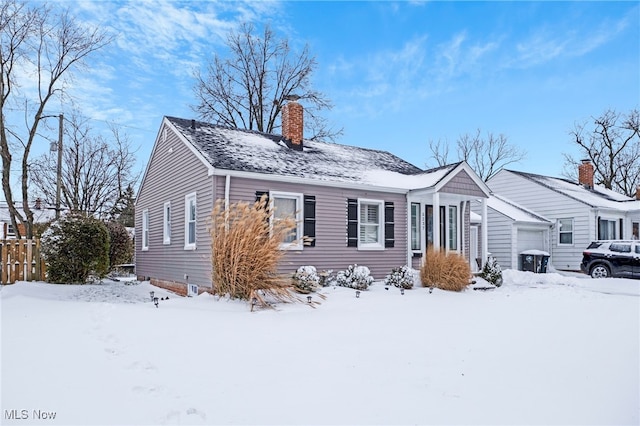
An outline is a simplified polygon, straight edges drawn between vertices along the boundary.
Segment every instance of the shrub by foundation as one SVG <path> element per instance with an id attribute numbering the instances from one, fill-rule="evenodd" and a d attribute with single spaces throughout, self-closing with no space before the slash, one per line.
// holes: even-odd
<path id="1" fill-rule="evenodd" d="M 414 270 L 405 265 L 400 268 L 393 268 L 390 274 L 386 276 L 384 281 L 385 285 L 392 285 L 399 288 L 410 289 L 414 286 Z"/>
<path id="2" fill-rule="evenodd" d="M 349 265 L 345 271 L 338 271 L 335 282 L 339 286 L 347 287 L 359 290 L 366 290 L 372 284 L 374 280 L 372 276 L 370 276 L 370 271 L 367 266 Z"/>
<path id="3" fill-rule="evenodd" d="M 420 271 L 420 275 L 423 286 L 439 288 L 443 290 L 454 291 L 462 291 L 470 284 L 471 272 L 467 261 L 461 256 L 455 253 L 447 253 L 444 251 L 436 251 L 430 246 L 427 251 L 426 259 Z"/>
<path id="4" fill-rule="evenodd" d="M 294 218 L 271 221 L 272 209 L 264 198 L 253 204 L 242 202 L 230 204 L 226 211 L 222 200 L 217 201 L 213 209 L 211 230 L 212 242 L 212 278 L 214 292 L 221 295 L 229 295 L 234 298 L 255 301 L 258 305 L 267 306 L 270 300 L 277 302 L 298 300 L 291 292 L 292 288 L 291 278 L 282 276 L 277 273 L 277 267 L 285 253 L 280 247 L 285 238 L 296 225 Z"/>

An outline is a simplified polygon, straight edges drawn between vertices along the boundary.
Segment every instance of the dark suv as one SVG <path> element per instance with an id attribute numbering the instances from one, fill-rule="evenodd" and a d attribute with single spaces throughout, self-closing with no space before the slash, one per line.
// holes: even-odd
<path id="1" fill-rule="evenodd" d="M 640 241 L 625 241 L 618 240 L 614 241 L 593 241 L 583 253 L 583 259 L 580 266 L 582 271 L 594 278 L 617 277 L 640 278 Z"/>

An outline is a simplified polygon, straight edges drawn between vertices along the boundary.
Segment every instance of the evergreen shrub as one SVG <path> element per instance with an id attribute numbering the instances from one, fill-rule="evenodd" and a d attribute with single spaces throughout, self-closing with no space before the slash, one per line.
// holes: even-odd
<path id="1" fill-rule="evenodd" d="M 109 270 L 109 233 L 104 223 L 98 219 L 80 214 L 72 214 L 63 217 L 53 223 L 43 234 L 41 238 L 41 252 L 48 266 L 47 273 L 47 281 L 54 283 L 62 283 L 85 284 L 91 275 L 101 279 Z"/>
<path id="2" fill-rule="evenodd" d="M 406 265 L 398 268 L 393 268 L 390 274 L 386 276 L 384 281 L 385 285 L 392 285 L 399 288 L 410 289 L 414 286 L 414 275 L 415 271 L 411 268 Z"/>
<path id="3" fill-rule="evenodd" d="M 367 266 L 349 265 L 345 271 L 338 271 L 335 281 L 338 286 L 342 286 L 359 290 L 365 290 L 372 284 L 374 280 L 372 276 L 370 276 L 370 271 Z"/>

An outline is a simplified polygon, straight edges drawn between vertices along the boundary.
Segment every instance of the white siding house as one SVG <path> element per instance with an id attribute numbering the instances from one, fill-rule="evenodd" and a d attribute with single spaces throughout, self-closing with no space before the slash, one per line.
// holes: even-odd
<path id="1" fill-rule="evenodd" d="M 503 269 L 520 269 L 520 253 L 527 250 L 538 250 L 550 252 L 550 239 L 552 223 L 551 221 L 503 197 L 493 194 L 487 201 L 488 250 L 496 259 Z M 478 201 L 471 205 L 474 212 L 480 214 L 481 207 Z"/>
<path id="2" fill-rule="evenodd" d="M 593 184 L 593 166 L 586 162 L 581 165 L 580 175 L 589 177 L 581 182 L 573 182 L 569 180 L 509 170 L 502 170 L 489 180 L 488 184 L 492 192 L 519 205 L 552 222 L 550 241 L 550 250 L 552 264 L 556 269 L 578 271 L 584 249 L 588 246 L 591 241 L 605 239 L 637 239 L 640 226 L 640 201 Z"/>

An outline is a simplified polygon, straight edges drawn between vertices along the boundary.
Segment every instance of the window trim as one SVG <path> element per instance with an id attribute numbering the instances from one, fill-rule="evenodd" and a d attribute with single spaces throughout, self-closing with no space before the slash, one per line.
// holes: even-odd
<path id="1" fill-rule="evenodd" d="M 282 191 L 269 191 L 269 200 L 271 211 L 270 224 L 272 225 L 275 218 L 274 216 L 275 212 L 274 204 L 276 198 L 287 199 L 294 199 L 296 202 L 296 209 L 294 218 L 296 222 L 296 237 L 294 241 L 290 243 L 284 242 L 280 244 L 280 250 L 295 250 L 302 251 L 304 248 L 303 233 L 304 235 L 304 216 L 303 212 L 304 206 L 304 196 L 302 193 L 298 193 Z"/>
<path id="2" fill-rule="evenodd" d="M 410 243 L 412 251 L 421 251 L 422 247 L 421 246 L 421 203 L 417 202 L 410 202 Z M 416 207 L 416 213 L 414 217 L 414 207 Z M 415 241 L 413 240 L 415 235 Z"/>
<path id="3" fill-rule="evenodd" d="M 142 212 L 142 229 L 141 250 L 144 251 L 149 250 L 149 210 L 145 208 Z"/>
<path id="4" fill-rule="evenodd" d="M 448 233 L 447 237 L 448 241 L 448 250 L 457 252 L 459 244 L 458 240 L 459 236 L 458 219 L 458 206 L 454 205 L 449 205 L 447 211 L 448 219 L 447 217 L 448 227 Z M 452 216 L 452 209 L 455 212 Z M 454 245 L 454 247 L 451 246 Z"/>
<path id="5" fill-rule="evenodd" d="M 574 218 L 558 218 L 557 221 L 557 227 L 558 231 L 557 242 L 558 246 L 573 246 L 574 244 L 574 234 L 575 222 Z M 561 231 L 561 221 L 570 221 L 571 223 L 571 231 Z M 564 233 L 570 233 L 571 235 L 571 243 L 562 243 L 561 240 L 561 234 Z"/>
<path id="6" fill-rule="evenodd" d="M 185 204 L 184 217 L 185 221 L 184 228 L 184 250 L 195 250 L 197 242 L 197 192 L 193 192 L 185 195 Z M 194 241 L 189 243 L 189 226 L 191 222 L 190 217 L 190 203 L 192 200 L 195 212 L 195 217 L 193 221 L 194 225 Z"/>
<path id="7" fill-rule="evenodd" d="M 358 233 L 357 237 L 358 245 L 358 250 L 385 250 L 385 238 L 384 227 L 385 223 L 384 218 L 385 209 L 385 204 L 384 200 L 360 198 L 358 198 L 358 209 L 357 213 L 358 225 Z M 378 222 L 377 243 L 363 243 L 361 240 L 361 228 L 363 224 L 361 222 L 362 205 L 376 205 L 378 208 Z"/>
<path id="8" fill-rule="evenodd" d="M 163 211 L 163 244 L 168 246 L 171 242 L 171 202 L 164 202 Z"/>

